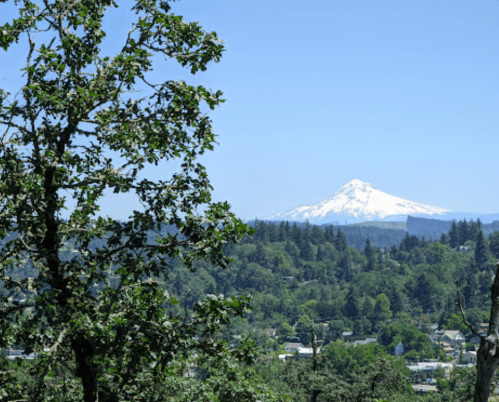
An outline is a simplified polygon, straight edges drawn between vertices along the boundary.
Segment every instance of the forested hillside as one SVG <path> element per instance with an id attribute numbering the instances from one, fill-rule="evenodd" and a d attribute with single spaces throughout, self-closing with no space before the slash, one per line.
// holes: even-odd
<path id="1" fill-rule="evenodd" d="M 306 315 L 317 322 L 341 320 L 345 328 L 355 328 L 358 335 L 372 334 L 387 317 L 406 312 L 413 317 L 425 316 L 444 324 L 455 310 L 456 278 L 461 282 L 464 305 L 479 316 L 478 312 L 487 312 L 489 287 L 499 253 L 499 231 L 486 238 L 478 224 L 462 221 L 452 224 L 451 230 L 438 241 L 427 241 L 401 230 L 404 234 L 399 244 L 379 249 L 369 236 L 360 250 L 348 245 L 348 227 L 300 225 L 288 222 L 274 223 L 257 221 L 252 224 L 257 231 L 251 236 L 245 236 L 238 245 L 226 245 L 224 251 L 233 261 L 226 270 L 215 269 L 208 261 L 196 262 L 194 272 L 186 271 L 180 260 L 169 260 L 170 267 L 166 270 L 165 285 L 169 291 L 179 296 L 190 309 L 207 294 L 252 294 L 253 312 L 247 317 L 250 324 L 257 327 L 279 327 L 283 323 L 294 324 L 301 316 Z M 73 241 L 68 241 L 60 253 L 62 259 L 69 261 L 80 253 Z M 376 302 L 383 293 L 389 301 L 389 312 L 373 314 Z M 28 265 L 16 269 L 12 274 L 22 277 L 36 277 L 37 273 Z M 384 231 L 396 231 L 392 229 L 365 228 L 382 240 Z M 106 237 L 89 245 L 90 250 L 105 247 Z M 349 237 L 359 244 L 360 232 L 351 232 Z M 172 227 L 164 226 L 161 232 L 174 234 Z"/>
<path id="2" fill-rule="evenodd" d="M 398 245 L 404 238 L 406 234 L 405 226 L 405 222 L 396 222 L 399 225 L 393 225 L 395 222 L 389 222 L 384 225 L 379 225 L 375 223 L 366 222 L 365 224 L 342 225 L 334 226 L 335 230 L 340 230 L 344 235 L 347 245 L 354 247 L 361 251 L 364 247 L 366 239 L 369 237 L 373 246 L 381 248 L 390 247 L 393 245 Z M 287 225 L 295 226 L 302 229 L 306 227 L 308 223 L 298 222 L 287 223 Z M 280 226 L 281 222 L 277 221 L 267 221 L 266 223 L 273 226 Z M 329 230 L 330 225 L 313 225 L 320 228 L 324 231 Z M 259 221 L 249 221 L 248 224 L 253 227 L 257 227 L 260 223 Z"/>
<path id="3" fill-rule="evenodd" d="M 406 223 L 406 229 L 409 234 L 428 239 L 438 240 L 442 234 L 448 233 L 453 225 L 453 221 L 449 221 L 434 219 L 422 218 L 409 216 Z M 487 236 L 499 230 L 499 221 L 495 221 L 487 224 L 482 224 L 479 218 L 476 221 L 463 219 L 459 221 L 459 230 L 463 237 L 469 236 L 465 233 L 468 231 L 473 235 L 479 226 Z"/>
<path id="4" fill-rule="evenodd" d="M 361 251 L 348 245 L 343 228 L 297 225 L 284 222 L 276 224 L 258 221 L 253 224 L 257 232 L 252 236 L 246 236 L 239 245 L 227 245 L 225 251 L 233 261 L 230 267 L 223 271 L 213 269 L 208 263 L 198 263 L 195 272 L 185 273 L 179 261 L 173 261 L 167 284 L 169 290 L 188 302 L 183 308 L 189 309 L 207 293 L 231 295 L 248 294 L 252 296 L 252 311 L 226 328 L 223 335 L 229 343 L 236 344 L 246 336 L 258 343 L 265 353 L 282 350 L 285 341 L 295 340 L 309 345 L 312 326 L 322 347 L 320 363 L 284 364 L 263 359 L 256 367 L 262 379 L 273 388 L 292 395 L 295 401 L 307 401 L 319 389 L 334 396 L 333 400 L 354 400 L 367 389 L 360 384 L 378 377 L 383 384 L 377 395 L 395 401 L 418 400 L 407 388 L 409 374 L 404 365 L 406 361 L 429 359 L 447 360 L 443 348 L 435 348 L 428 336 L 432 324 L 437 324 L 439 328 L 462 331 L 469 343 L 471 336 L 456 307 L 456 279 L 460 281 L 463 304 L 469 321 L 474 324 L 487 321 L 490 307 L 490 287 L 499 253 L 499 231 L 486 238 L 479 226 L 458 222 L 438 241 L 430 242 L 407 234 L 400 243 L 384 250 L 373 246 L 369 238 Z M 466 401 L 471 399 L 475 370 L 457 368 L 449 379 L 439 378 L 439 393 L 425 396 L 425 401 Z M 350 347 L 342 341 L 342 332 L 353 332 L 351 339 L 377 338 L 377 343 Z M 399 366 L 389 363 L 399 342 L 405 346 L 404 363 Z"/>
<path id="5" fill-rule="evenodd" d="M 350 395 L 360 395 L 366 390 L 360 384 L 382 370 L 387 377 L 379 395 L 396 395 L 398 402 L 416 397 L 407 387 L 408 375 L 404 365 L 406 360 L 429 359 L 446 359 L 443 349 L 434 347 L 427 336 L 431 323 L 437 323 L 440 328 L 459 329 L 468 337 L 469 332 L 462 322 L 456 306 L 456 278 L 460 281 L 463 302 L 469 321 L 475 324 L 486 321 L 490 304 L 489 291 L 496 260 L 499 256 L 499 232 L 495 232 L 487 239 L 479 226 L 461 221 L 451 225 L 451 230 L 438 241 L 430 242 L 406 233 L 399 244 L 386 249 L 375 247 L 368 237 L 361 250 L 349 246 L 343 228 L 257 221 L 252 224 L 256 231 L 252 236 L 246 235 L 238 245 L 226 244 L 224 251 L 233 261 L 226 270 L 216 269 L 208 261 L 196 262 L 194 271 L 187 271 L 179 259 L 167 260 L 169 267 L 160 278 L 169 292 L 183 303 L 169 306 L 172 313 L 185 315 L 187 320 L 198 302 L 211 294 L 228 296 L 237 295 L 251 295 L 252 310 L 243 317 L 233 319 L 220 335 L 231 345 L 239 344 L 246 337 L 256 342 L 264 353 L 282 350 L 284 342 L 292 340 L 308 345 L 313 327 L 322 349 L 320 364 L 316 368 L 315 378 L 333 395 L 342 389 Z M 312 391 L 306 387 L 297 388 L 290 384 L 298 384 L 310 375 L 308 366 L 287 364 L 260 359 L 254 367 L 261 380 L 276 391 L 293 396 L 293 401 L 308 400 Z M 442 390 L 435 401 L 453 400 L 457 395 L 471 392 L 473 371 L 467 371 L 461 382 L 441 380 Z M 350 348 L 341 341 L 342 332 L 352 332 L 350 340 L 377 337 L 378 343 Z M 78 258 L 79 252 L 74 242 L 68 241 L 60 256 L 65 259 Z M 404 360 L 399 363 L 391 362 L 395 346 L 402 341 L 405 347 Z M 15 275 L 36 276 L 36 272 L 28 266 L 16 270 Z M 91 245 L 90 249 L 105 247 L 104 239 Z M 162 232 L 175 235 L 173 228 L 164 226 Z M 343 374 L 336 378 L 334 372 Z"/>
<path id="6" fill-rule="evenodd" d="M 407 234 L 428 240 L 439 240 L 444 233 L 446 236 L 453 226 L 453 222 L 457 225 L 452 231 L 459 231 L 459 236 L 466 238 L 470 236 L 473 237 L 476 230 L 480 228 L 486 236 L 490 236 L 494 232 L 499 231 L 499 221 L 495 221 L 487 224 L 482 224 L 480 219 L 467 221 L 464 219 L 458 222 L 416 217 L 409 216 L 405 222 L 365 222 L 356 224 L 335 226 L 335 230 L 341 230 L 345 236 L 348 245 L 356 248 L 360 250 L 364 248 L 366 239 L 370 238 L 372 245 L 379 248 L 390 248 L 394 245 L 398 246 L 406 236 Z M 292 222 L 299 228 L 305 228 L 306 223 L 300 222 Z M 280 221 L 267 221 L 267 223 L 276 226 L 280 225 Z M 255 226 L 259 222 L 254 220 L 247 223 L 251 226 Z M 324 230 L 330 225 L 319 225 Z"/>
<path id="7" fill-rule="evenodd" d="M 339 327 L 352 329 L 357 336 L 375 334 L 387 319 L 405 313 L 421 321 L 429 320 L 445 325 L 456 310 L 456 279 L 460 279 L 464 305 L 469 311 L 471 320 L 483 320 L 489 305 L 489 289 L 499 249 L 497 232 L 488 241 L 480 230 L 467 231 L 468 235 L 457 238 L 458 245 L 467 245 L 463 250 L 454 250 L 456 238 L 454 231 L 442 237 L 442 241 L 430 242 L 406 234 L 400 244 L 385 250 L 373 246 L 370 240 L 365 241 L 363 251 L 348 246 L 344 232 L 331 226 L 324 229 L 306 224 L 303 228 L 288 223 L 272 224 L 259 221 L 255 223 L 256 232 L 252 237 L 248 236 L 237 246 L 227 245 L 225 251 L 234 262 L 225 271 L 215 270 L 206 262 L 197 264 L 195 273 L 185 273 L 179 261 L 174 261 L 168 277 L 167 286 L 169 290 L 189 300 L 189 308 L 206 293 L 251 294 L 253 311 L 247 318 L 250 326 L 262 328 L 294 324 L 304 315 L 316 322 L 336 321 Z"/>

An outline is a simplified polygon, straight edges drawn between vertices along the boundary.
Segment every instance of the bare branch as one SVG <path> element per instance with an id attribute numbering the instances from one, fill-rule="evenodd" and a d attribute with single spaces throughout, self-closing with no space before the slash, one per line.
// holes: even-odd
<path id="1" fill-rule="evenodd" d="M 464 324 L 469 328 L 472 333 L 480 338 L 484 338 L 484 336 L 478 333 L 474 328 L 472 324 L 467 321 L 465 315 L 461 300 L 459 282 L 459 280 L 456 280 L 457 293 L 457 297 L 458 299 L 457 304 L 460 309 Z"/>

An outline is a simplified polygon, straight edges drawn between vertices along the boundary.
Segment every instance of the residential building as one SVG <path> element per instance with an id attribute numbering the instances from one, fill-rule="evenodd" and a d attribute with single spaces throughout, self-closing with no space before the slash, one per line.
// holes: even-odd
<path id="1" fill-rule="evenodd" d="M 298 352 L 299 348 L 303 348 L 305 346 L 301 343 L 293 342 L 289 342 L 284 345 L 284 350 L 287 352 L 293 353 Z"/>

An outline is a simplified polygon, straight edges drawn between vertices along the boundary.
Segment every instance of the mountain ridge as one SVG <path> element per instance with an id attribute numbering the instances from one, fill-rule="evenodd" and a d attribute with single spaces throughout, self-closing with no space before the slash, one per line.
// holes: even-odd
<path id="1" fill-rule="evenodd" d="M 315 205 L 297 207 L 291 211 L 278 213 L 263 219 L 270 220 L 308 221 L 315 224 L 331 223 L 342 224 L 358 223 L 368 221 L 405 221 L 409 215 L 418 216 L 441 216 L 451 212 L 450 210 L 411 201 L 385 193 L 372 184 L 355 179 L 342 187 L 330 197 Z"/>

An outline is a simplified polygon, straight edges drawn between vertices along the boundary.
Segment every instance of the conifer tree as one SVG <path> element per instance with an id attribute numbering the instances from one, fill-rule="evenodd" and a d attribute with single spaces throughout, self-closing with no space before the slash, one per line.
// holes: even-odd
<path id="1" fill-rule="evenodd" d="M 282 242 L 286 241 L 288 237 L 287 234 L 285 223 L 282 221 L 281 221 L 278 228 L 277 233 L 277 240 L 278 242 Z"/>
<path id="2" fill-rule="evenodd" d="M 450 246 L 454 249 L 460 245 L 460 235 L 459 233 L 457 224 L 455 220 L 453 220 L 452 223 L 451 228 L 449 232 L 449 242 Z"/>
<path id="3" fill-rule="evenodd" d="M 473 236 L 470 232 L 468 223 L 465 219 L 458 221 L 458 229 L 460 245 L 463 245 L 466 241 L 471 240 Z"/>
<path id="4" fill-rule="evenodd" d="M 332 224 L 327 226 L 326 227 L 324 233 L 325 239 L 327 242 L 334 243 L 335 239 L 334 228 Z"/>
<path id="5" fill-rule="evenodd" d="M 366 269 L 368 271 L 373 271 L 375 266 L 375 253 L 374 249 L 371 245 L 371 241 L 369 237 L 368 237 L 365 244 L 364 253 L 366 256 L 368 261 Z"/>
<path id="6" fill-rule="evenodd" d="M 494 232 L 490 237 L 490 251 L 494 257 L 499 259 L 499 232 Z"/>
<path id="7" fill-rule="evenodd" d="M 345 303 L 344 308 L 345 316 L 351 319 L 359 319 L 360 313 L 360 295 L 358 290 L 356 286 L 351 286 L 351 287 L 345 299 Z"/>
<path id="8" fill-rule="evenodd" d="M 300 251 L 300 256 L 303 260 L 308 261 L 314 261 L 315 259 L 314 250 L 312 244 L 309 242 L 303 242 Z"/>
<path id="9" fill-rule="evenodd" d="M 339 229 L 335 239 L 335 244 L 334 244 L 336 249 L 341 252 L 345 251 L 347 247 L 347 243 L 346 238 L 343 232 Z"/>
<path id="10" fill-rule="evenodd" d="M 476 265 L 479 270 L 483 270 L 488 260 L 489 254 L 487 245 L 487 241 L 484 234 L 482 230 L 477 231 L 475 251 L 474 257 Z"/>
<path id="11" fill-rule="evenodd" d="M 325 240 L 325 238 L 323 230 L 319 227 L 315 225 L 312 227 L 311 234 L 311 242 L 315 245 L 317 245 L 324 244 Z"/>

